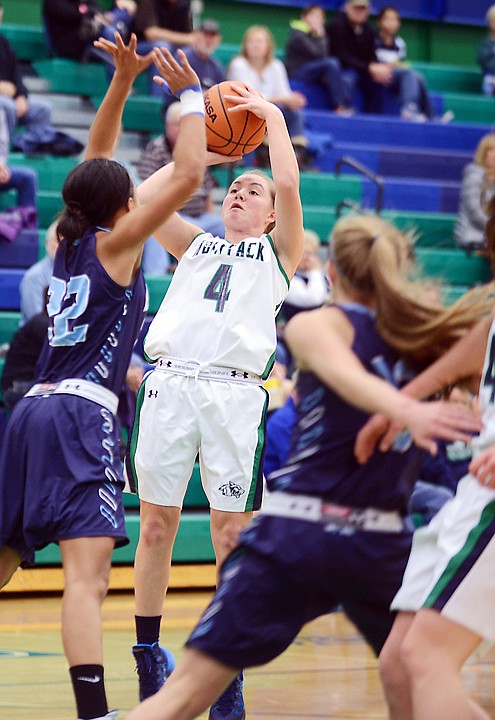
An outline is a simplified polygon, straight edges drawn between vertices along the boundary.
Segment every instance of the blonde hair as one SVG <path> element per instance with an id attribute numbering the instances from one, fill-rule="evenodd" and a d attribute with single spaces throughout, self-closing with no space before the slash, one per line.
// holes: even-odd
<path id="1" fill-rule="evenodd" d="M 493 309 L 495 288 L 493 283 L 470 291 L 454 304 L 447 307 L 439 303 L 432 304 L 426 294 L 431 291 L 431 282 L 409 279 L 411 268 L 411 238 L 387 222 L 372 216 L 349 216 L 339 220 L 335 225 L 331 238 L 330 256 L 335 265 L 343 290 L 352 293 L 366 303 L 375 302 L 377 315 L 376 320 L 378 332 L 389 345 L 394 348 L 417 370 L 427 366 L 442 354 L 472 326 Z"/>
<path id="2" fill-rule="evenodd" d="M 495 17 L 495 3 L 488 8 L 486 15 L 486 19 L 489 24 Z"/>
<path id="3" fill-rule="evenodd" d="M 474 162 L 484 167 L 487 152 L 493 147 L 495 147 L 495 133 L 490 133 L 482 137 L 476 148 L 474 156 Z M 495 4 L 493 7 L 495 8 Z"/>
<path id="4" fill-rule="evenodd" d="M 249 60 L 247 53 L 247 44 L 251 36 L 252 35 L 257 32 L 261 32 L 265 35 L 268 42 L 266 55 L 264 61 L 265 66 L 269 64 L 274 58 L 275 42 L 274 37 L 268 27 L 261 25 L 251 25 L 245 32 L 242 39 L 241 48 L 241 55 Z"/>
<path id="5" fill-rule="evenodd" d="M 319 251 L 321 245 L 319 236 L 315 231 L 308 229 L 304 229 L 304 244 L 310 245 L 315 252 Z"/>

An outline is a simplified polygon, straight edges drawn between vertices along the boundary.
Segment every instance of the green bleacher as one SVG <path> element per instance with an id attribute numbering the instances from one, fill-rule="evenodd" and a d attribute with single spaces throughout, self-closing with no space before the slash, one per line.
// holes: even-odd
<path id="1" fill-rule="evenodd" d="M 493 99 L 481 96 L 481 73 L 474 63 L 476 45 L 486 32 L 483 28 L 405 20 L 401 32 L 408 45 L 408 55 L 414 67 L 424 74 L 430 91 L 443 94 L 444 110 L 453 110 L 457 121 L 493 124 Z M 108 87 L 108 77 L 102 65 L 48 57 L 40 16 L 41 0 L 4 0 L 5 14 L 1 31 L 13 44 L 20 60 L 32 63 L 35 71 L 48 81 L 51 92 L 89 97 L 96 109 Z M 446 213 L 428 213 L 385 210 L 381 215 L 406 231 L 415 230 L 417 261 L 427 275 L 445 280 L 444 298 L 451 303 L 473 285 L 488 280 L 489 270 L 485 260 L 455 247 L 453 232 L 455 215 Z M 253 18 L 269 26 L 276 38 L 278 57 L 282 56 L 290 21 L 299 15 L 295 8 L 229 0 L 209 0 L 203 14 L 219 20 L 224 40 L 215 55 L 225 66 L 238 51 L 244 29 L 253 23 Z M 303 201 L 305 226 L 316 231 L 324 243 L 337 219 L 336 205 L 345 198 L 360 203 L 363 194 L 362 181 L 356 177 L 303 173 L 301 177 L 301 196 Z M 173 562 L 212 562 L 214 558 L 209 529 L 209 512 L 196 465 L 185 499 L 185 505 L 173 554 Z M 38 207 L 41 228 L 47 228 L 63 205 L 60 190 L 67 174 L 79 158 L 26 157 L 13 152 L 9 163 L 32 167 L 38 171 L 40 191 Z M 161 100 L 146 96 L 146 82 L 144 74 L 135 83 L 136 94 L 128 99 L 123 118 L 124 130 L 156 134 L 163 131 Z M 139 532 L 138 502 L 136 496 L 126 495 L 124 501 L 130 544 L 114 552 L 114 563 L 132 564 Z M 150 313 L 156 313 L 173 276 L 156 277 L 146 276 L 150 299 Z M 0 345 L 8 343 L 18 326 L 20 312 L 0 312 Z M 36 555 L 38 564 L 60 565 L 59 546 L 51 545 Z M 226 187 L 230 177 L 230 170 L 215 168 L 214 172 L 220 185 Z M 0 194 L 0 208 L 15 205 L 15 196 L 13 192 Z M 44 254 L 44 237 L 40 232 L 40 257 Z M 103 5 L 110 5 L 112 0 L 102 0 Z M 237 168 L 234 173 L 243 172 L 245 168 Z M 0 358 L 0 375 L 4 363 Z"/>

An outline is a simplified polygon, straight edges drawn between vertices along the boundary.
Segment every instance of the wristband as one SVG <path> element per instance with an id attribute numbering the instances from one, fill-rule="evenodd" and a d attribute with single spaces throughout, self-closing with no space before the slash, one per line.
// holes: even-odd
<path id="1" fill-rule="evenodd" d="M 195 86 L 191 86 L 180 90 L 179 95 L 181 105 L 180 114 L 181 117 L 192 114 L 198 114 L 204 117 L 205 113 L 203 94 L 199 85 Z"/>

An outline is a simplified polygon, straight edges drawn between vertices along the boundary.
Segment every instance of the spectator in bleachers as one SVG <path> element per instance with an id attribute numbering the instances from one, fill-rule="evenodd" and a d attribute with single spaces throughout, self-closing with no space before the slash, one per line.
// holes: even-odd
<path id="1" fill-rule="evenodd" d="M 488 36 L 479 43 L 477 49 L 477 61 L 480 66 L 483 73 L 482 90 L 485 95 L 493 95 L 495 92 L 495 3 L 489 7 L 486 15 L 486 19 L 488 26 Z"/>
<path id="2" fill-rule="evenodd" d="M 394 77 L 396 82 L 400 82 L 405 73 L 410 76 L 407 81 L 416 84 L 417 100 L 406 109 L 406 116 L 411 113 L 417 115 L 411 119 L 422 120 L 435 119 L 434 110 L 430 101 L 424 77 L 419 73 L 408 67 L 406 63 L 407 55 L 407 47 L 403 38 L 398 35 L 401 25 L 401 18 L 398 10 L 393 6 L 384 6 L 377 15 L 376 53 L 378 62 L 391 64 L 394 69 Z M 438 119 L 443 122 L 448 122 L 453 119 L 453 113 L 448 111 Z"/>
<path id="3" fill-rule="evenodd" d="M 155 47 L 166 47 L 173 55 L 178 48 L 184 48 L 193 44 L 197 33 L 193 32 L 189 0 L 140 0 L 134 19 L 134 29 L 138 38 L 138 53 L 145 55 Z M 155 65 L 151 64 L 149 72 L 149 93 L 154 96 L 163 97 L 163 89 L 153 81 L 153 76 L 159 74 Z"/>
<path id="4" fill-rule="evenodd" d="M 225 71 L 223 67 L 213 56 L 214 53 L 221 41 L 220 27 L 216 21 L 212 19 L 204 19 L 194 35 L 192 44 L 185 49 L 185 53 L 190 65 L 197 74 L 204 92 L 213 86 L 225 80 Z"/>
<path id="5" fill-rule="evenodd" d="M 300 167 L 304 167 L 309 159 L 307 152 L 308 141 L 305 134 L 301 109 L 306 105 L 306 97 L 299 92 L 291 90 L 286 69 L 283 63 L 274 55 L 275 43 L 273 35 L 267 27 L 259 25 L 252 25 L 245 31 L 242 41 L 240 54 L 233 58 L 227 70 L 228 79 L 246 83 L 256 88 L 266 99 L 275 104 L 282 110 Z M 270 165 L 267 155 L 259 164 L 265 166 Z M 263 158 L 263 150 L 267 148 L 266 144 L 258 154 L 258 158 Z"/>
<path id="6" fill-rule="evenodd" d="M 320 241 L 318 236 L 313 230 L 304 229 L 304 248 L 302 257 L 291 283 L 289 291 L 281 309 L 282 318 L 287 322 L 300 311 L 314 309 L 321 306 L 329 295 L 329 283 L 319 256 L 320 248 Z"/>
<path id="7" fill-rule="evenodd" d="M 285 52 L 285 63 L 289 78 L 323 86 L 328 96 L 328 107 L 338 113 L 349 114 L 350 101 L 342 77 L 340 62 L 335 58 L 329 57 L 328 50 L 328 41 L 325 26 L 325 10 L 319 5 L 310 5 L 302 10 L 300 19 L 290 23 L 291 28 Z"/>
<path id="8" fill-rule="evenodd" d="M 0 192 L 5 192 L 11 189 L 17 190 L 17 206 L 32 207 L 36 208 L 37 200 L 37 192 L 38 182 L 36 172 L 30 168 L 18 166 L 10 166 L 8 163 L 8 157 L 10 146 L 10 135 L 8 129 L 5 111 L 0 106 Z"/>
<path id="9" fill-rule="evenodd" d="M 48 142 L 53 139 L 54 129 L 51 123 L 51 107 L 46 101 L 29 97 L 27 89 L 23 81 L 21 70 L 14 50 L 7 38 L 0 34 L 0 105 L 5 111 L 10 138 L 12 140 L 15 128 L 19 126 L 25 127 L 33 137 L 42 142 Z M 0 25 L 3 19 L 3 8 L 0 0 Z"/>
<path id="10" fill-rule="evenodd" d="M 24 275 L 21 281 L 19 289 L 20 294 L 21 326 L 29 320 L 29 319 L 43 311 L 45 300 L 45 290 L 50 284 L 53 271 L 53 267 L 54 259 L 58 243 L 56 232 L 57 222 L 53 222 L 47 230 L 45 240 L 46 256 L 40 260 L 29 268 Z"/>
<path id="11" fill-rule="evenodd" d="M 47 335 L 49 320 L 45 305 L 42 303 L 43 310 L 35 314 L 23 325 L 17 331 L 12 338 L 5 359 L 5 363 L 1 380 L 3 402 L 6 407 L 11 409 L 35 383 L 36 369 L 37 362 Z M 45 297 L 47 289 L 45 287 Z"/>
<path id="12" fill-rule="evenodd" d="M 339 59 L 346 78 L 352 88 L 352 94 L 357 87 L 363 96 L 363 108 L 365 112 L 383 112 L 384 89 L 400 96 L 401 117 L 408 120 L 421 121 L 427 119 L 420 109 L 421 88 L 417 74 L 406 68 L 400 67 L 389 61 L 380 61 L 377 55 L 375 44 L 375 29 L 369 21 L 370 7 L 370 0 L 347 0 L 342 12 L 337 13 L 327 27 L 331 54 Z"/>
<path id="13" fill-rule="evenodd" d="M 165 130 L 163 134 L 149 142 L 140 157 L 138 165 L 138 173 L 140 180 L 144 181 L 160 168 L 172 161 L 172 154 L 178 136 L 180 123 L 180 102 L 175 102 L 167 108 L 165 116 Z M 207 169 L 201 186 L 181 209 L 180 214 L 185 220 L 201 227 L 207 232 L 211 232 L 215 236 L 223 237 L 225 231 L 221 215 L 215 212 L 212 195 L 212 191 L 216 183 L 211 172 Z M 162 274 L 169 271 L 170 266 L 174 264 L 166 250 L 153 238 L 149 238 L 145 245 L 143 256 L 143 267 L 145 274 Z"/>
<path id="14" fill-rule="evenodd" d="M 128 36 L 136 9 L 136 2 L 132 0 L 116 0 L 113 8 L 107 12 L 91 0 L 84 2 L 77 0 L 43 0 L 42 14 L 48 48 L 55 54 L 61 57 L 77 60 L 83 60 L 91 58 L 99 58 L 113 65 L 110 61 L 106 59 L 106 55 L 96 50 L 93 46 L 93 41 L 102 35 L 113 42 L 115 30 L 119 32 L 124 38 Z"/>
<path id="15" fill-rule="evenodd" d="M 460 203 L 454 233 L 457 244 L 463 248 L 480 249 L 485 249 L 485 228 L 487 220 L 485 209 L 491 199 L 495 194 L 495 133 L 489 133 L 481 139 L 475 151 L 473 161 L 467 164 L 464 169 L 460 197 Z"/>

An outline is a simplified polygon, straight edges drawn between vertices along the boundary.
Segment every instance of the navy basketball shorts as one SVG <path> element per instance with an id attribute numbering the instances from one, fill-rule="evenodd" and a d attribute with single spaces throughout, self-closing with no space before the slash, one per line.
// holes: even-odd
<path id="1" fill-rule="evenodd" d="M 390 610 L 390 604 L 401 582 L 410 549 L 412 532 L 390 533 L 357 531 L 350 535 L 326 530 L 323 524 L 260 514 L 241 535 L 240 543 L 223 564 L 219 588 L 186 644 L 235 669 L 265 664 L 279 655 L 290 645 L 304 624 L 341 606 L 346 614 L 378 655 L 392 627 L 394 615 Z"/>
<path id="2" fill-rule="evenodd" d="M 12 547 L 20 553 L 24 564 L 32 562 L 35 551 L 52 542 L 83 537 L 115 537 L 117 546 L 127 544 L 122 499 L 123 478 L 119 447 L 119 429 L 115 416 L 107 409 L 88 399 L 71 395 L 55 395 L 23 398 L 15 407 L 7 427 L 0 457 L 0 546 Z"/>

